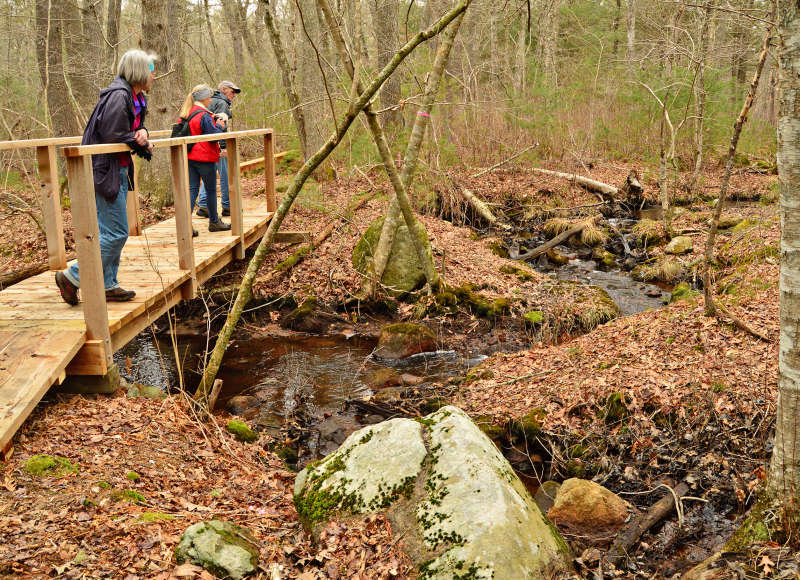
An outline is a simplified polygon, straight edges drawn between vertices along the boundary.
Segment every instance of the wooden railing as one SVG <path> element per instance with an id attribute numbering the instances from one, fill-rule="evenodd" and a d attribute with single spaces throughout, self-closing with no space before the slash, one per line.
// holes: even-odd
<path id="1" fill-rule="evenodd" d="M 76 252 L 81 271 L 81 292 L 88 342 L 95 345 L 110 366 L 113 362 L 101 260 L 91 157 L 97 154 L 130 151 L 126 144 L 79 145 L 81 137 L 58 138 L 0 142 L 0 151 L 35 147 L 39 169 L 50 270 L 62 270 L 67 264 L 65 249 L 59 187 L 57 175 L 56 147 L 62 147 L 61 153 L 66 158 Z M 191 272 L 191 280 L 180 288 L 183 299 L 195 298 L 197 291 L 188 179 L 188 144 L 224 140 L 227 148 L 231 227 L 230 234 L 239 238 L 233 254 L 241 260 L 246 249 L 240 177 L 240 157 L 239 138 L 262 137 L 265 181 L 266 212 L 274 212 L 276 207 L 273 140 L 272 129 L 266 128 L 180 138 L 153 138 L 169 135 L 169 131 L 152 132 L 150 141 L 155 149 L 169 149 L 172 193 L 174 197 L 178 260 L 179 268 Z M 141 235 L 141 226 L 138 214 L 138 188 L 128 193 L 128 214 L 130 235 Z"/>

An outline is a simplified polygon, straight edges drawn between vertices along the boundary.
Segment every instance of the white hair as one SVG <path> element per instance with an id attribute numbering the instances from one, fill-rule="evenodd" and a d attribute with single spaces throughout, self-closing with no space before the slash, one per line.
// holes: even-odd
<path id="1" fill-rule="evenodd" d="M 158 58 L 157 55 L 147 53 L 141 50 L 128 50 L 121 58 L 118 67 L 118 75 L 124 79 L 132 86 L 146 86 L 150 78 L 150 65 Z"/>

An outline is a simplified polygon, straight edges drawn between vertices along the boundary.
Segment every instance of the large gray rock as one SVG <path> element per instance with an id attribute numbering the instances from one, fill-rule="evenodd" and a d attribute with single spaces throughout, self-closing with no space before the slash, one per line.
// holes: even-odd
<path id="1" fill-rule="evenodd" d="M 237 580 L 256 571 L 259 552 L 255 540 L 249 531 L 232 523 L 219 520 L 213 520 L 206 522 L 199 522 L 187 528 L 175 550 L 176 559 L 179 564 L 186 562 L 200 566 L 220 577 L 229 577 Z"/>
<path id="2" fill-rule="evenodd" d="M 693 241 L 691 237 L 687 236 L 675 236 L 663 250 L 668 254 L 678 255 L 687 253 L 693 251 Z"/>
<path id="3" fill-rule="evenodd" d="M 298 474 L 295 484 L 295 504 L 303 522 L 309 529 L 316 530 L 337 514 L 352 515 L 382 511 L 387 513 L 397 535 L 402 534 L 409 554 L 425 578 L 448 579 L 467 575 L 471 578 L 541 578 L 554 571 L 571 569 L 571 557 L 568 548 L 555 529 L 550 525 L 500 452 L 463 411 L 448 405 L 419 421 L 395 419 L 365 428 L 352 434 L 336 452 Z"/>
<path id="4" fill-rule="evenodd" d="M 425 275 L 416 253 L 412 238 L 406 225 L 401 225 L 396 231 L 390 257 L 380 282 L 386 287 L 389 292 L 397 296 L 401 296 L 421 286 L 425 281 Z M 355 268 L 362 274 L 366 274 L 368 262 L 372 257 L 378 242 L 383 224 L 385 218 L 378 218 L 368 228 L 354 248 L 352 255 L 352 261 Z M 430 256 L 431 252 L 430 244 L 426 237 L 426 251 Z"/>

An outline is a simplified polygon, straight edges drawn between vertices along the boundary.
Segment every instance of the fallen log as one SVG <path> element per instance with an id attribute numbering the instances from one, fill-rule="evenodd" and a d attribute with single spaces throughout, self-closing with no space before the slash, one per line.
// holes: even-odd
<path id="1" fill-rule="evenodd" d="M 663 497 L 650 507 L 648 511 L 636 518 L 620 533 L 605 557 L 605 562 L 610 565 L 617 566 L 626 558 L 629 550 L 643 534 L 667 516 L 675 506 L 676 498 L 681 498 L 687 495 L 689 488 L 685 482 L 681 482 L 674 489 L 670 489 Z"/>
<path id="2" fill-rule="evenodd" d="M 21 270 L 14 271 L 0 274 L 0 288 L 6 288 L 23 280 L 49 270 L 49 266 L 46 262 L 38 265 L 28 267 Z M 73 252 L 66 255 L 67 262 L 73 260 L 76 256 L 74 252 Z"/>
<path id="3" fill-rule="evenodd" d="M 493 226 L 499 226 L 504 229 L 511 229 L 510 225 L 499 221 L 497 217 L 493 214 L 487 205 L 472 192 L 468 189 L 463 187 L 455 187 L 470 205 L 482 218 Z"/>
<path id="4" fill-rule="evenodd" d="M 575 174 L 571 174 L 538 168 L 531 168 L 532 171 L 543 174 L 565 179 L 597 194 L 600 199 L 605 202 L 613 202 L 622 197 L 627 197 L 632 194 L 638 194 L 643 191 L 643 187 L 639 181 L 637 172 L 633 170 L 628 174 L 625 184 L 619 188 L 596 180 Z"/>
<path id="5" fill-rule="evenodd" d="M 583 222 L 560 234 L 536 248 L 522 254 L 519 254 L 517 248 L 509 248 L 509 254 L 510 258 L 516 260 L 526 260 L 538 257 L 557 245 L 566 240 L 572 235 L 580 233 L 587 225 L 587 223 Z"/>

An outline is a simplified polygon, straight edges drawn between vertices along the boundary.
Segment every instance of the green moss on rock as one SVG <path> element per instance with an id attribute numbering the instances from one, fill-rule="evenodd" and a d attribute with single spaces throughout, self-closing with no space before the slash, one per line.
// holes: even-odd
<path id="1" fill-rule="evenodd" d="M 530 442 L 534 441 L 539 434 L 544 420 L 546 416 L 546 411 L 541 408 L 535 408 L 519 418 L 509 420 L 507 424 L 507 431 L 518 441 L 526 441 Z"/>
<path id="2" fill-rule="evenodd" d="M 515 266 L 506 264 L 500 267 L 499 272 L 507 274 L 514 275 L 521 281 L 526 281 L 534 279 L 534 275 L 530 272 L 527 271 L 522 268 Z"/>
<path id="3" fill-rule="evenodd" d="M 624 393 L 616 392 L 610 394 L 606 399 L 602 410 L 601 411 L 601 416 L 607 424 L 614 424 L 624 421 L 629 415 L 629 411 L 627 407 L 628 400 Z"/>
<path id="4" fill-rule="evenodd" d="M 125 501 L 135 503 L 144 503 L 147 499 L 141 494 L 133 490 L 114 490 L 111 495 L 111 499 L 114 501 Z"/>
<path id="5" fill-rule="evenodd" d="M 172 515 L 158 512 L 144 512 L 139 515 L 137 519 L 145 523 L 152 523 L 160 521 L 172 520 L 175 518 Z"/>
<path id="6" fill-rule="evenodd" d="M 246 423 L 236 420 L 230 420 L 226 425 L 226 430 L 234 435 L 236 439 L 242 442 L 248 443 L 256 441 L 258 438 L 258 434 L 253 431 Z"/>
<path id="7" fill-rule="evenodd" d="M 140 475 L 134 471 L 127 471 L 125 478 L 131 481 L 136 481 L 140 479 Z"/>
<path id="8" fill-rule="evenodd" d="M 39 477 L 61 477 L 68 473 L 78 473 L 78 468 L 67 459 L 63 457 L 46 455 L 42 454 L 33 456 L 27 460 L 24 467 L 26 471 L 32 475 Z"/>

